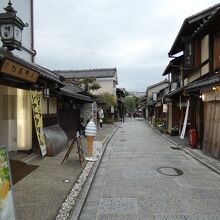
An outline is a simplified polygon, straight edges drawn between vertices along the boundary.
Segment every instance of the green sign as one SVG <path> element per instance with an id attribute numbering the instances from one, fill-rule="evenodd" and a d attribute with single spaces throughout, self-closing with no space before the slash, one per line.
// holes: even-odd
<path id="1" fill-rule="evenodd" d="M 15 220 L 15 211 L 13 199 L 12 186 L 11 176 L 10 169 L 8 154 L 7 150 L 5 146 L 0 146 L 0 220 Z"/>

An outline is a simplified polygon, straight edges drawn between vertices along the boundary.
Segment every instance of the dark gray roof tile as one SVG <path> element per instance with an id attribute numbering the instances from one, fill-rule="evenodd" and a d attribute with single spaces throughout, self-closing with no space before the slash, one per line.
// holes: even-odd
<path id="1" fill-rule="evenodd" d="M 117 69 L 115 68 L 107 68 L 105 69 L 96 69 L 78 70 L 54 70 L 54 72 L 67 79 L 76 78 L 103 78 L 112 77 L 116 76 L 117 72 Z"/>

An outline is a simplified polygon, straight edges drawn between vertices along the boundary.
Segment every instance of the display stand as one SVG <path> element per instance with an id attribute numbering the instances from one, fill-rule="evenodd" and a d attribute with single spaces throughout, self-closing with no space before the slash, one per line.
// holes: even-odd
<path id="1" fill-rule="evenodd" d="M 84 151 L 82 145 L 81 138 L 79 133 L 77 130 L 76 135 L 73 140 L 68 149 L 66 154 L 65 155 L 63 160 L 61 164 L 62 165 L 65 160 L 67 160 L 76 142 L 78 152 L 77 152 L 79 155 L 79 159 L 81 167 L 82 167 L 85 159 L 84 158 Z"/>

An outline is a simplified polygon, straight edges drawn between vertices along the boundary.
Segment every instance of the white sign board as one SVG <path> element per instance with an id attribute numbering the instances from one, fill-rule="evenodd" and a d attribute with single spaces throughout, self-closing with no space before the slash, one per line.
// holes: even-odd
<path id="1" fill-rule="evenodd" d="M 98 141 L 94 141 L 93 144 L 93 154 L 92 154 L 94 158 L 98 158 L 102 153 L 102 142 Z"/>

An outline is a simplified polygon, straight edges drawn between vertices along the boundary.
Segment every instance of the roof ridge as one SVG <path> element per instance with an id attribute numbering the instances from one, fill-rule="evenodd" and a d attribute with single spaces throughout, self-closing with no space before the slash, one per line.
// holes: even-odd
<path id="1" fill-rule="evenodd" d="M 84 69 L 70 70 L 53 70 L 56 72 L 80 72 L 95 71 L 99 71 L 108 70 L 112 70 L 116 71 L 117 70 L 115 66 L 114 68 L 100 68 L 88 69 Z"/>

